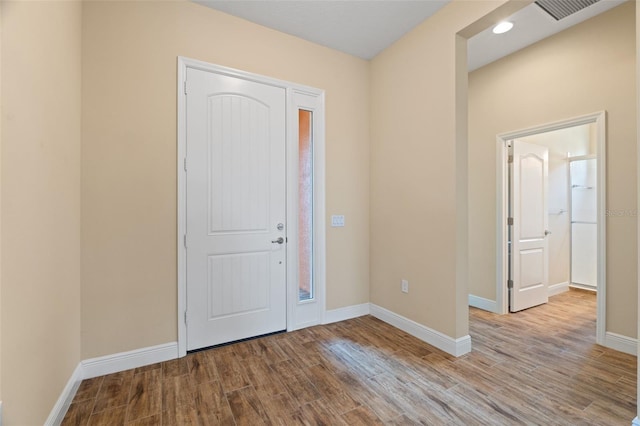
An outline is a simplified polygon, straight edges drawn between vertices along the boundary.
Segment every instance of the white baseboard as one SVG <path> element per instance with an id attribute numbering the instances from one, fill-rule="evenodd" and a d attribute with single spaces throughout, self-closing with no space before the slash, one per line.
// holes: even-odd
<path id="1" fill-rule="evenodd" d="M 597 293 L 597 287 L 596 287 L 589 285 L 577 283 L 570 283 L 568 287 L 592 292 Z"/>
<path id="2" fill-rule="evenodd" d="M 160 345 L 94 358 L 82 361 L 83 378 L 86 379 L 113 373 L 178 358 L 178 342 L 172 342 Z"/>
<path id="3" fill-rule="evenodd" d="M 495 313 L 499 313 L 497 307 L 497 301 L 487 299 L 470 294 L 468 296 L 468 305 L 476 308 Z"/>
<path id="4" fill-rule="evenodd" d="M 167 361 L 178 357 L 178 346 L 177 341 L 165 344 L 90 359 L 82 361 L 77 366 L 46 421 L 44 425 L 49 426 L 60 425 L 82 381 L 82 380 L 122 371 L 147 365 L 159 362 Z"/>
<path id="5" fill-rule="evenodd" d="M 463 337 L 455 339 L 442 333 L 425 326 L 372 303 L 370 306 L 370 314 L 379 319 L 416 337 L 421 340 L 456 357 L 463 355 L 471 351 L 471 337 L 467 335 Z"/>
<path id="6" fill-rule="evenodd" d="M 495 313 L 499 313 L 496 301 L 469 294 L 468 297 L 468 305 L 476 308 Z M 553 284 L 548 287 L 548 295 L 549 297 L 565 292 L 569 290 L 569 282 L 562 282 L 564 283 Z"/>
<path id="7" fill-rule="evenodd" d="M 569 283 L 567 282 L 564 282 L 555 284 L 548 286 L 548 295 L 549 297 L 569 291 Z"/>
<path id="8" fill-rule="evenodd" d="M 364 303 L 362 304 L 349 306 L 341 308 L 326 311 L 324 319 L 323 324 L 327 324 L 341 321 L 358 317 L 370 314 L 370 303 Z"/>
<path id="9" fill-rule="evenodd" d="M 604 346 L 613 349 L 629 354 L 637 356 L 638 343 L 637 339 L 610 332 L 605 332 Z"/>
<path id="10" fill-rule="evenodd" d="M 78 389 L 83 378 L 82 363 L 79 363 L 72 374 L 71 378 L 68 380 L 67 384 L 60 395 L 50 414 L 45 422 L 46 426 L 60 425 Z"/>

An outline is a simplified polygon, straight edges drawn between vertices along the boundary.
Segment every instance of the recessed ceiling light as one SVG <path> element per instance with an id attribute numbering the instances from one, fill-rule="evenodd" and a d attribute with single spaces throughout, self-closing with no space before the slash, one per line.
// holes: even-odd
<path id="1" fill-rule="evenodd" d="M 499 23 L 493 28 L 493 33 L 497 34 L 501 34 L 507 32 L 512 29 L 514 25 L 512 22 L 504 21 Z"/>

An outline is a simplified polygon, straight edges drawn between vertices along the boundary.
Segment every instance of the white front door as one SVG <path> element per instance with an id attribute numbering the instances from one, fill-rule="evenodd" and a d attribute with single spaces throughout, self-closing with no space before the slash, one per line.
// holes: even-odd
<path id="1" fill-rule="evenodd" d="M 511 203 L 513 223 L 511 230 L 511 270 L 510 311 L 515 312 L 548 302 L 548 216 L 547 205 L 548 183 L 548 148 L 537 145 L 513 140 L 513 152 L 511 191 Z"/>
<path id="2" fill-rule="evenodd" d="M 285 89 L 240 78 L 189 68 L 187 72 L 186 107 L 186 179 L 187 351 L 286 329 L 286 210 L 285 165 L 286 121 Z"/>

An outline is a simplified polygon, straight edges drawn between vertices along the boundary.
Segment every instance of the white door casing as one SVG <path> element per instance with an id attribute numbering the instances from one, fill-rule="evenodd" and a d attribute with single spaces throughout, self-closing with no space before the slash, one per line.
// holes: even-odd
<path id="1" fill-rule="evenodd" d="M 547 205 L 548 183 L 548 148 L 530 143 L 514 140 L 511 145 L 513 150 L 511 196 L 513 222 L 511 235 L 512 247 L 512 288 L 510 292 L 510 311 L 515 312 L 548 302 L 548 209 Z"/>
<path id="2" fill-rule="evenodd" d="M 177 356 L 181 357 L 187 354 L 188 317 L 192 316 L 187 311 L 187 249 L 185 244 L 187 240 L 187 98 L 187 73 L 192 69 L 236 78 L 243 81 L 253 82 L 282 89 L 286 94 L 286 171 L 286 208 L 287 226 L 284 230 L 288 239 L 285 262 L 287 279 L 286 298 L 286 330 L 293 330 L 322 323 L 325 315 L 325 279 L 326 275 L 325 230 L 325 188 L 324 91 L 311 87 L 285 81 L 184 57 L 177 57 L 177 64 L 177 213 L 177 311 L 178 351 Z M 297 230 L 298 198 L 297 176 L 299 167 L 297 153 L 298 139 L 297 128 L 298 112 L 300 108 L 313 111 L 313 195 L 313 271 L 316 297 L 311 301 L 299 302 L 296 296 L 298 289 L 297 272 L 298 250 L 296 242 L 298 238 Z M 278 246 L 273 245 L 272 250 L 278 250 Z"/>
<path id="3" fill-rule="evenodd" d="M 508 310 L 508 291 L 507 287 L 508 267 L 508 251 L 507 220 L 509 216 L 508 207 L 508 141 L 529 136 L 592 123 L 597 127 L 595 133 L 597 152 L 597 280 L 597 298 L 596 343 L 614 348 L 606 334 L 606 296 L 607 292 L 606 271 L 606 163 L 606 135 L 607 131 L 606 120 L 606 111 L 599 111 L 593 113 L 496 135 L 496 213 L 496 225 L 497 229 L 496 238 L 496 298 L 495 309 L 491 311 L 498 314 L 506 314 Z"/>
<path id="4" fill-rule="evenodd" d="M 320 96 L 316 93 L 302 88 L 292 88 L 289 92 L 289 139 L 296 142 L 288 145 L 287 155 L 290 161 L 295 161 L 295 167 L 289 163 L 290 171 L 287 176 L 288 185 L 297 196 L 290 197 L 288 204 L 288 277 L 299 277 L 298 258 L 299 225 L 298 221 L 299 203 L 298 189 L 299 185 L 298 166 L 297 161 L 299 157 L 299 110 L 305 110 L 311 112 L 312 116 L 313 200 L 313 237 L 313 264 L 312 271 L 315 290 L 312 300 L 299 300 L 298 284 L 296 280 L 290 280 L 288 297 L 289 298 L 288 325 L 287 330 L 294 330 L 311 326 L 324 322 L 325 280 L 325 196 L 324 187 L 318 183 L 324 182 L 325 171 L 324 167 L 325 161 L 324 142 L 324 96 Z"/>
<path id="5" fill-rule="evenodd" d="M 285 89 L 237 78 L 189 68 L 187 72 L 187 154 L 186 158 L 187 180 L 187 304 L 188 318 L 187 349 L 191 350 L 286 329 L 286 258 L 285 137 L 286 133 L 285 106 Z"/>

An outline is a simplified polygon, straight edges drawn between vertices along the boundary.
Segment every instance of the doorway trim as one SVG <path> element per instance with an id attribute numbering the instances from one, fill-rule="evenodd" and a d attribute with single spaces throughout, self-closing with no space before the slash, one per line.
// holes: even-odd
<path id="1" fill-rule="evenodd" d="M 323 323 L 325 313 L 326 242 L 325 227 L 325 130 L 324 91 L 319 89 L 184 57 L 178 56 L 177 61 L 177 231 L 176 239 L 177 255 L 177 304 L 178 358 L 187 354 L 187 287 L 186 210 L 187 197 L 186 190 L 186 77 L 188 68 L 234 77 L 282 88 L 286 90 L 286 204 L 287 224 L 286 235 L 288 242 L 286 246 L 287 254 L 287 332 L 297 329 Z M 298 201 L 298 145 L 298 108 L 313 110 L 313 192 L 314 196 L 313 215 L 313 258 L 315 297 L 312 301 L 298 302 L 298 286 L 297 269 L 298 253 L 297 246 L 298 236 L 297 223 Z"/>
<path id="2" fill-rule="evenodd" d="M 499 314 L 508 314 L 508 291 L 507 287 L 508 267 L 507 239 L 508 197 L 508 151 L 507 144 L 510 140 L 538 134 L 592 123 L 596 124 L 597 168 L 597 299 L 596 340 L 598 344 L 604 345 L 606 337 L 606 148 L 606 111 L 600 111 L 594 113 L 555 122 L 497 135 L 496 140 L 496 150 L 497 154 L 496 165 L 497 202 L 496 209 L 497 248 L 496 259 L 497 266 L 496 273 L 496 307 Z"/>

